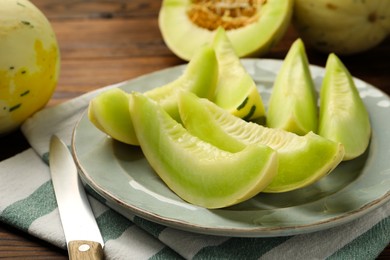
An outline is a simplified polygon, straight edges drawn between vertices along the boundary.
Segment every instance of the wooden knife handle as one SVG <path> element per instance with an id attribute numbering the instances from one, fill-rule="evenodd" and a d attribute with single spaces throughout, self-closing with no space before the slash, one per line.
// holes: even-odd
<path id="1" fill-rule="evenodd" d="M 104 254 L 103 249 L 100 243 L 92 241 L 89 241 L 80 240 L 76 241 L 71 241 L 68 243 L 68 247 L 69 259 L 72 260 L 82 260 L 86 259 L 91 260 L 100 260 L 104 259 Z"/>

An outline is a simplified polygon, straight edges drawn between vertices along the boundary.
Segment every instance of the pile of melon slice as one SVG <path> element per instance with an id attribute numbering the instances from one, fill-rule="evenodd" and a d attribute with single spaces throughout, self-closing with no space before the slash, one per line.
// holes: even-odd
<path id="1" fill-rule="evenodd" d="M 117 88 L 106 91 L 92 100 L 88 110 L 89 119 L 96 127 L 116 140 L 132 145 L 139 145 L 147 160 L 158 175 L 170 189 L 187 202 L 207 208 L 220 208 L 230 206 L 248 199 L 262 192 L 274 193 L 290 191 L 308 186 L 327 175 L 343 161 L 358 157 L 367 149 L 371 134 L 369 115 L 356 89 L 352 76 L 336 56 L 331 54 L 326 65 L 325 74 L 319 95 L 320 101 L 319 108 L 303 43 L 298 39 L 291 47 L 276 78 L 267 111 L 253 79 L 242 65 L 223 29 L 219 29 L 212 44 L 202 47 L 190 61 L 182 75 L 174 81 L 144 93 L 127 93 Z M 261 117 L 266 117 L 266 126 L 251 121 Z"/>

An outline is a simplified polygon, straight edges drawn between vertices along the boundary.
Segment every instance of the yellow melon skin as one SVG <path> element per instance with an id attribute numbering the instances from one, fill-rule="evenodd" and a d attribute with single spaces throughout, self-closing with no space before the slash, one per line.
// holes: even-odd
<path id="1" fill-rule="evenodd" d="M 0 135 L 8 133 L 18 128 L 27 118 L 40 109 L 44 107 L 51 97 L 56 87 L 59 75 L 60 65 L 60 56 L 58 44 L 54 33 L 50 23 L 41 11 L 28 0 L 1 0 L 0 3 L 0 118 Z"/>
<path id="2" fill-rule="evenodd" d="M 366 1 L 344 0 L 295 0 L 293 22 L 300 36 L 308 46 L 326 53 L 335 53 L 339 55 L 350 55 L 362 52 L 370 49 L 381 43 L 390 33 L 390 0 L 370 0 Z"/>
<path id="3" fill-rule="evenodd" d="M 293 10 L 293 0 L 267 0 L 259 12 L 259 19 L 255 22 L 236 29 L 232 29 L 227 31 L 228 38 L 230 39 L 236 52 L 239 57 L 260 56 L 268 52 L 280 39 L 284 34 L 290 24 Z M 185 60 L 190 60 L 195 50 L 206 43 L 211 42 L 217 30 L 209 30 L 201 27 L 193 23 L 187 15 L 187 11 L 191 4 L 192 0 L 163 0 L 159 15 L 159 27 L 165 42 L 169 49 L 179 57 Z"/>

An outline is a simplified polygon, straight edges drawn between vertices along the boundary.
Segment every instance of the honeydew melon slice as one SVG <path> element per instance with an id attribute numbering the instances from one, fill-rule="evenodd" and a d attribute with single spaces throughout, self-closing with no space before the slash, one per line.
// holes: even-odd
<path id="1" fill-rule="evenodd" d="M 259 145 L 250 145 L 239 152 L 235 153 L 226 152 L 192 135 L 179 123 L 171 118 L 165 110 L 154 101 L 139 93 L 133 93 L 130 110 L 136 134 L 143 152 L 150 165 L 172 191 L 187 202 L 207 208 L 219 208 L 233 205 L 250 198 L 262 191 L 272 180 L 277 171 L 277 159 L 276 152 L 267 146 Z"/>
<path id="2" fill-rule="evenodd" d="M 277 175 L 270 184 L 262 192 L 276 193 L 289 191 L 304 187 L 309 185 L 320 179 L 332 171 L 342 160 L 344 153 L 343 145 L 332 141 L 310 132 L 304 136 L 300 136 L 280 129 L 276 129 L 268 128 L 252 122 L 247 122 L 228 113 L 211 102 L 206 99 L 201 99 L 188 92 L 181 92 L 179 98 L 179 109 L 183 124 L 190 133 L 201 139 L 229 152 L 236 152 L 240 151 L 249 145 L 258 144 L 266 145 L 277 151 L 279 160 L 279 166 Z"/>
<path id="3" fill-rule="evenodd" d="M 371 126 L 368 112 L 357 90 L 351 75 L 348 70 L 335 54 L 330 54 L 326 63 L 325 74 L 320 92 L 320 105 L 319 134 L 334 141 L 343 143 L 345 150 L 344 160 L 350 160 L 364 153 L 368 146 L 371 134 Z"/>
<path id="4" fill-rule="evenodd" d="M 313 82 L 309 68 L 309 64 L 306 54 L 304 45 L 301 39 L 297 39 L 292 45 L 284 60 L 281 68 L 275 80 L 268 107 L 266 123 L 268 127 L 281 129 L 303 135 L 311 131 L 316 132 L 318 125 L 317 99 Z"/>
<path id="5" fill-rule="evenodd" d="M 201 48 L 190 61 L 182 75 L 172 82 L 158 88 L 145 92 L 145 95 L 159 102 L 170 115 L 176 120 L 180 120 L 180 116 L 178 111 L 177 100 L 178 92 L 181 90 L 186 90 L 191 92 L 200 97 L 208 98 L 210 99 L 214 97 L 217 86 L 219 75 L 219 65 L 214 48 L 210 45 L 206 45 L 201 47 Z"/>
<path id="6" fill-rule="evenodd" d="M 218 65 L 214 49 L 210 46 L 203 46 L 188 64 L 182 75 L 175 80 L 167 84 L 145 92 L 145 95 L 159 102 L 168 112 L 175 119 L 180 120 L 177 104 L 178 89 L 183 89 L 190 91 L 201 97 L 212 98 L 215 94 L 218 78 Z M 132 145 L 138 145 L 138 143 L 134 130 L 129 110 L 129 94 L 119 89 L 109 89 L 91 100 L 88 109 L 88 115 L 89 119 L 98 129 L 117 140 Z"/>
<path id="7" fill-rule="evenodd" d="M 255 82 L 243 66 L 239 58 L 236 54 L 230 41 L 228 38 L 224 29 L 220 27 L 216 33 L 213 42 L 213 46 L 215 50 L 218 62 L 219 70 L 219 78 L 215 97 L 213 101 L 219 106 L 230 112 L 230 113 L 246 120 L 256 119 L 265 116 L 265 111 L 261 96 L 256 87 Z"/>
<path id="8" fill-rule="evenodd" d="M 179 57 L 185 60 L 190 60 L 196 50 L 201 46 L 212 41 L 216 30 L 219 26 L 223 26 L 227 32 L 228 36 L 232 43 L 236 52 L 239 57 L 254 56 L 259 56 L 264 54 L 276 44 L 284 34 L 290 23 L 292 15 L 293 5 L 293 0 L 240 1 L 204 1 L 182 0 L 163 0 L 158 19 L 159 27 L 165 42 L 170 49 Z"/>
<path id="9" fill-rule="evenodd" d="M 129 110 L 129 94 L 118 88 L 113 88 L 102 93 L 90 101 L 88 108 L 88 118 L 93 123 L 96 128 L 117 140 L 124 143 L 134 145 L 139 145 L 138 141 L 136 137 Z"/>

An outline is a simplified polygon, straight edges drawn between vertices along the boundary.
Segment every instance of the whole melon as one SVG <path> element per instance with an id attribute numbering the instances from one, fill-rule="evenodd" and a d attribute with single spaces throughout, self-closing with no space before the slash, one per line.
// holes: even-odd
<path id="1" fill-rule="evenodd" d="M 365 51 L 374 47 L 381 43 L 390 33 L 390 0 L 370 0 L 366 1 L 346 0 L 295 0 L 293 22 L 300 36 L 304 41 L 307 46 L 326 53 L 335 53 L 341 55 L 349 55 L 359 53 Z"/>
<path id="2" fill-rule="evenodd" d="M 159 27 L 162 34 L 163 38 L 169 49 L 179 57 L 185 60 L 190 60 L 195 51 L 201 46 L 212 41 L 218 28 L 222 27 L 226 32 L 236 52 L 239 57 L 258 56 L 262 55 L 269 51 L 282 37 L 290 24 L 293 8 L 293 0 L 250 0 L 246 1 L 238 0 L 163 0 L 159 15 Z"/>
<path id="3" fill-rule="evenodd" d="M 56 87 L 59 75 L 60 65 L 60 55 L 57 40 L 50 23 L 42 12 L 28 0 L 1 0 L 0 3 L 0 135 L 8 133 L 16 129 L 29 117 L 34 113 L 45 106 L 51 97 Z"/>

